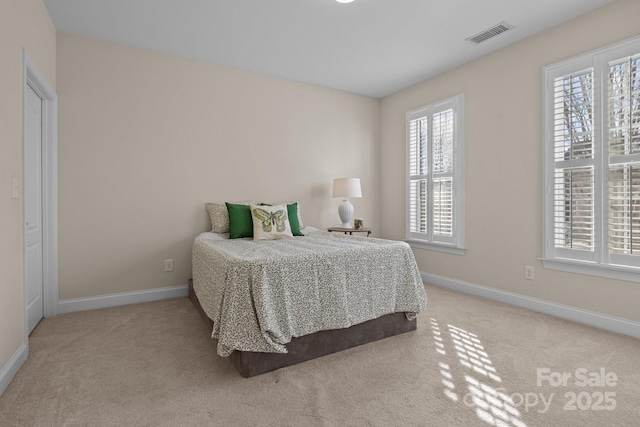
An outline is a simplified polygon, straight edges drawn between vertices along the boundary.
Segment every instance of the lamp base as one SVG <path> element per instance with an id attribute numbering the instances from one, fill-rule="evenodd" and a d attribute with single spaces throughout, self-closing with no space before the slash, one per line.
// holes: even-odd
<path id="1" fill-rule="evenodd" d="M 345 198 L 339 206 L 339 215 L 342 222 L 341 228 L 352 228 L 350 222 L 353 215 L 353 205 Z"/>

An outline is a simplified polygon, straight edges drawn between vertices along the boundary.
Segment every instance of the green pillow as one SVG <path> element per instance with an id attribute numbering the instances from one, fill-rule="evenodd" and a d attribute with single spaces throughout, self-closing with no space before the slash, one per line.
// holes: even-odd
<path id="1" fill-rule="evenodd" d="M 253 237 L 253 223 L 249 204 L 245 205 L 225 203 L 229 214 L 229 230 L 230 234 L 229 238 L 232 239 L 248 237 Z"/>
<path id="2" fill-rule="evenodd" d="M 297 212 L 298 206 L 298 203 L 288 204 L 287 206 L 288 216 L 293 236 L 305 236 L 301 233 L 298 220 L 298 216 Z"/>
<path id="3" fill-rule="evenodd" d="M 291 204 L 287 204 L 287 212 L 291 230 L 294 236 L 305 236 L 301 233 L 298 219 L 298 215 L 297 211 L 298 203 L 293 203 Z M 260 203 L 260 205 L 271 206 L 273 204 L 266 203 Z"/>

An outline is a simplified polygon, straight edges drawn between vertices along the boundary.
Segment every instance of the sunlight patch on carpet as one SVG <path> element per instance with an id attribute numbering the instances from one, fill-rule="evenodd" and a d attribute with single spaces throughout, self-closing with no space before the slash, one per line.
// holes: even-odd
<path id="1" fill-rule="evenodd" d="M 520 412 L 516 408 L 512 399 L 505 391 L 504 387 L 499 386 L 502 380 L 492 363 L 488 354 L 477 335 L 452 325 L 447 325 L 456 355 L 460 363 L 466 371 L 464 378 L 467 384 L 468 391 L 463 400 L 465 405 L 475 409 L 476 415 L 483 421 L 488 424 L 499 427 L 526 427 L 526 424 L 522 421 Z"/>
<path id="2" fill-rule="evenodd" d="M 438 321 L 430 317 L 430 324 L 436 351 L 444 359 L 438 363 L 444 395 L 455 403 L 462 403 L 474 411 L 478 418 L 490 425 L 498 427 L 526 427 L 512 399 L 500 385 L 502 381 L 487 352 L 477 335 L 452 325 L 447 325 L 448 330 L 451 341 L 445 341 Z M 452 352 L 463 367 L 464 377 L 468 392 L 462 399 L 456 390 L 456 379 L 450 365 L 444 360 L 448 348 L 452 348 Z M 463 380 L 459 377 L 458 382 Z"/>
<path id="3" fill-rule="evenodd" d="M 453 381 L 453 376 L 450 371 L 450 365 L 439 361 L 439 366 L 442 377 L 442 383 L 445 387 L 443 393 L 450 399 L 455 402 L 459 401 L 458 395 L 455 391 L 455 385 Z M 442 355 L 446 355 L 446 352 L 438 323 L 435 319 L 431 318 L 431 327 L 436 347 L 436 351 Z"/>

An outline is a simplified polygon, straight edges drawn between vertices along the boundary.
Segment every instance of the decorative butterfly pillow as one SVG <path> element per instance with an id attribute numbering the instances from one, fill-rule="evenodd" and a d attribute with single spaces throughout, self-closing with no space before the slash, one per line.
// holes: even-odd
<path id="1" fill-rule="evenodd" d="M 288 216 L 288 210 L 286 205 L 275 205 L 271 206 L 263 205 L 259 206 L 251 203 L 250 207 L 253 225 L 253 237 L 254 241 L 261 240 L 293 239 L 293 236 Z"/>

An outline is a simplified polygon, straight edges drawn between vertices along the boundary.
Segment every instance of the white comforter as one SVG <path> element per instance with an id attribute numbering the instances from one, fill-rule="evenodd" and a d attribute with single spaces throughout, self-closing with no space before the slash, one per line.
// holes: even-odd
<path id="1" fill-rule="evenodd" d="M 308 235 L 291 240 L 255 241 L 248 239 L 223 240 L 204 233 L 196 238 L 193 247 L 193 277 L 194 289 L 203 308 L 214 323 L 212 337 L 218 338 L 218 354 L 227 357 L 235 350 L 258 352 L 275 352 L 286 353 L 286 344 L 293 338 L 323 330 L 344 328 L 394 312 L 406 312 L 409 319 L 425 309 L 426 293 L 412 251 L 406 243 L 394 241 L 316 231 Z"/>

